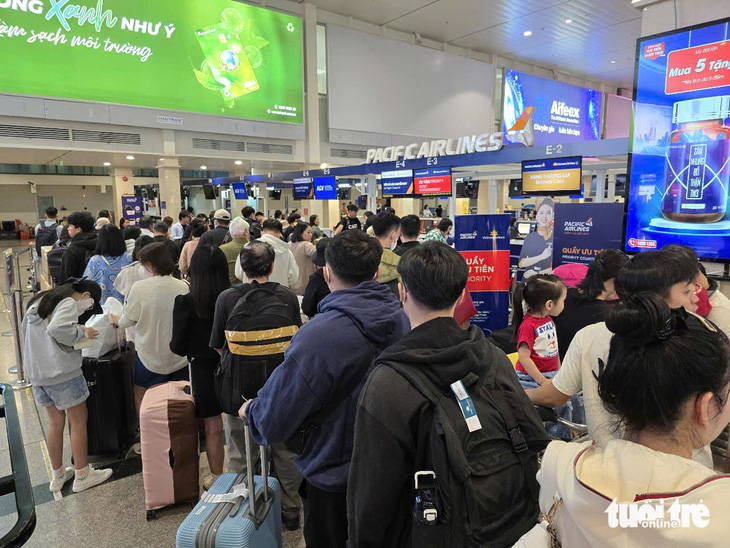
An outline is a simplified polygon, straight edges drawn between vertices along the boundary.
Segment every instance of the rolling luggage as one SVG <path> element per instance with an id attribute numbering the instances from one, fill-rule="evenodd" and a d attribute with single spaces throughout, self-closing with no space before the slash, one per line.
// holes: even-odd
<path id="1" fill-rule="evenodd" d="M 268 476 L 267 448 L 261 447 L 262 476 L 235 474 L 223 474 L 203 496 L 191 513 L 179 527 L 176 538 L 176 548 L 211 548 L 215 547 L 262 548 L 282 548 L 281 495 L 279 483 L 275 478 Z M 250 433 L 247 424 L 245 430 L 247 467 L 249 471 L 253 470 L 251 448 Z M 252 492 L 256 494 L 252 497 L 248 495 Z"/>
<path id="2" fill-rule="evenodd" d="M 134 402 L 133 387 L 135 352 L 130 350 L 120 352 L 115 350 L 99 358 L 83 358 L 82 369 L 90 395 L 87 400 L 88 418 L 87 424 L 88 436 L 88 454 L 92 456 L 103 455 L 114 455 L 121 460 L 134 442 L 138 423 Z"/>
<path id="3" fill-rule="evenodd" d="M 190 383 L 186 381 L 174 381 L 151 387 L 145 394 L 141 404 L 140 419 L 141 447 L 146 508 L 148 521 L 156 518 L 156 510 L 169 505 L 197 501 L 199 496 L 199 472 L 198 429 Z"/>

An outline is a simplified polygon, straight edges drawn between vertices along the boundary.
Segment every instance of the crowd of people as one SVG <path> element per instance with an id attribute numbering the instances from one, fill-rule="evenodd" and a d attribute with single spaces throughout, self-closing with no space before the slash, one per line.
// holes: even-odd
<path id="1" fill-rule="evenodd" d="M 475 326 L 461 325 L 453 318 L 467 297 L 468 265 L 447 242 L 454 223 L 444 217 L 420 243 L 421 221 L 415 214 L 400 218 L 389 207 L 361 222 L 356 205 L 348 205 L 331 238 L 323 237 L 318 215 L 267 218 L 247 205 L 236 218 L 223 208 L 206 216 L 182 210 L 176 223 L 143 218 L 138 226 L 99 222 L 86 212 L 71 213 L 62 228 L 50 207 L 37 232 L 61 251 L 55 288 L 32 298 L 23 324 L 26 369 L 37 405 L 45 407 L 49 416 L 48 447 L 53 470 L 52 492 L 74 478 L 74 492 L 105 482 L 112 472 L 89 467 L 86 452 L 86 386 L 81 369 L 80 344 L 98 335 L 84 324 L 112 296 L 124 303 L 123 313 L 110 319 L 135 344 L 134 397 L 138 409 L 148 388 L 172 380 L 191 380 L 197 417 L 203 421 L 211 476 L 203 480 L 207 489 L 224 471 L 247 473 L 243 420 L 248 422 L 255 443 L 270 446 L 280 490 L 283 527 L 298 530 L 303 509 L 305 542 L 311 547 L 512 545 L 543 521 L 562 545 L 664 545 L 691 537 L 697 542 L 716 543 L 728 527 L 722 519 L 728 478 L 715 476 L 708 446 L 730 422 L 730 302 L 706 274 L 693 249 L 675 245 L 629 257 L 617 250 L 603 250 L 579 277 L 536 273 L 513 291 L 516 365 Z M 673 498 L 690 503 L 703 499 L 715 519 L 705 528 L 613 530 L 605 515 L 611 502 L 632 503 L 639 494 L 647 500 Z M 546 406 L 587 425 L 590 442 L 575 442 L 566 431 L 545 429 L 533 405 Z M 69 419 L 74 468 L 62 466 L 63 429 Z"/>

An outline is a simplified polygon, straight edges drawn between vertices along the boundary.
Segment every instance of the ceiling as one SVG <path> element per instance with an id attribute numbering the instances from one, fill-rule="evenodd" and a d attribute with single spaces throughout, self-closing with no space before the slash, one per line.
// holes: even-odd
<path id="1" fill-rule="evenodd" d="M 358 0 L 306 0 L 323 10 L 409 33 L 417 33 L 425 38 L 476 51 L 517 59 L 579 76 L 596 80 L 618 87 L 632 88 L 636 39 L 640 36 L 642 12 L 632 6 L 629 0 Z M 522 34 L 527 31 L 533 32 L 529 37 Z"/>

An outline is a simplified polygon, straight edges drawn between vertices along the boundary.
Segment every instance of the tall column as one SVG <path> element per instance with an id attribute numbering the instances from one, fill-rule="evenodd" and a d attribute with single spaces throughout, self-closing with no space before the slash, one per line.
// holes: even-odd
<path id="1" fill-rule="evenodd" d="M 377 210 L 377 201 L 378 187 L 377 180 L 374 175 L 369 175 L 364 178 L 367 190 L 368 201 L 367 204 L 367 209 L 375 213 Z"/>
<path id="2" fill-rule="evenodd" d="M 488 213 L 489 203 L 489 181 L 484 180 L 480 181 L 477 198 L 477 210 L 478 214 L 484 214 Z"/>
<path id="3" fill-rule="evenodd" d="M 180 164 L 177 157 L 164 157 L 160 159 L 157 167 L 159 176 L 159 187 L 160 201 L 165 203 L 166 214 L 176 220 L 182 206 L 181 195 Z"/>
<path id="4" fill-rule="evenodd" d="M 609 203 L 615 203 L 616 181 L 616 173 L 611 171 L 608 175 L 608 196 L 606 201 Z"/>
<path id="5" fill-rule="evenodd" d="M 320 139 L 320 127 L 317 61 L 317 9 L 314 4 L 306 3 L 304 7 L 304 15 L 303 22 L 304 26 L 305 70 L 306 93 L 305 100 L 306 139 L 305 146 L 306 162 L 310 164 L 321 164 Z"/>
<path id="6" fill-rule="evenodd" d="M 488 204 L 487 213 L 492 214 L 497 212 L 498 201 L 499 181 L 497 180 L 490 180 L 488 183 Z"/>
<path id="7" fill-rule="evenodd" d="M 596 177 L 596 192 L 594 200 L 597 203 L 603 203 L 605 194 L 606 184 L 605 180 L 606 178 L 606 170 L 596 170 L 594 173 Z"/>
<path id="8" fill-rule="evenodd" d="M 122 195 L 134 195 L 134 188 L 133 173 L 131 168 L 126 168 L 116 167 L 112 169 L 111 181 L 112 183 L 112 191 L 114 198 L 114 206 L 115 218 L 117 221 L 125 215 L 122 207 Z"/>

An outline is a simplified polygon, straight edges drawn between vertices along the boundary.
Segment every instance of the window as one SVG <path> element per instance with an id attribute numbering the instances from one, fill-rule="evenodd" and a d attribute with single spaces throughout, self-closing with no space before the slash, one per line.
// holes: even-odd
<path id="1" fill-rule="evenodd" d="M 327 60 L 326 37 L 326 27 L 323 25 L 317 25 L 317 65 L 318 87 L 318 91 L 320 95 L 327 95 Z"/>

